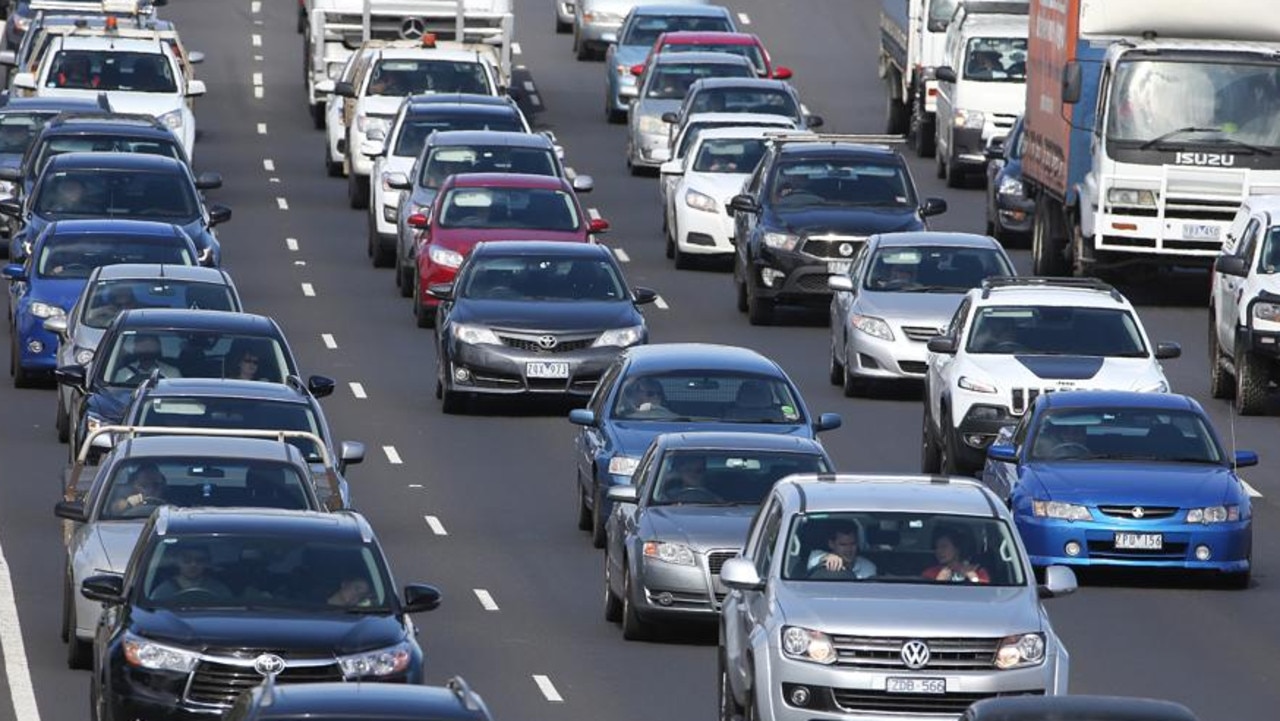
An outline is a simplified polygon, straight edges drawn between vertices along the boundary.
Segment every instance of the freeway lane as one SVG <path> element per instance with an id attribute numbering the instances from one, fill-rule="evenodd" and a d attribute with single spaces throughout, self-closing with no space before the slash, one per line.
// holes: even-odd
<path id="1" fill-rule="evenodd" d="M 174 0 L 164 13 L 179 23 L 186 45 L 209 56 L 200 71 L 210 95 L 197 103 L 202 137 L 196 153 L 200 169 L 223 171 L 227 187 L 211 194 L 237 213 L 221 231 L 227 263 L 251 309 L 279 318 L 306 370 L 338 378 L 340 390 L 324 402 L 337 436 L 365 441 L 369 459 L 350 473 L 356 500 L 378 531 L 400 580 L 437 582 L 447 593 L 442 609 L 419 617 L 431 683 L 460 672 L 483 694 L 499 719 L 698 719 L 714 714 L 714 635 L 690 632 L 669 643 L 629 644 L 601 618 L 601 556 L 573 526 L 570 430 L 560 406 L 541 405 L 512 412 L 490 407 L 473 417 L 443 417 L 432 395 L 434 364 L 429 332 L 414 329 L 408 304 L 396 296 L 389 271 L 370 269 L 364 254 L 365 215 L 345 208 L 345 185 L 322 174 L 322 134 L 309 128 L 300 79 L 301 39 L 294 33 L 292 2 L 264 3 L 256 14 L 249 0 Z M 583 199 L 614 224 L 608 242 L 626 250 L 631 282 L 658 288 L 671 308 L 648 310 L 655 340 L 701 340 L 748 345 L 779 359 L 801 386 L 814 410 L 843 412 L 847 425 L 825 439 L 842 468 L 851 470 L 910 471 L 916 468 L 920 408 L 912 389 L 851 402 L 825 383 L 827 337 L 823 319 L 792 318 L 798 325 L 753 329 L 734 309 L 727 273 L 674 271 L 663 257 L 654 179 L 626 175 L 622 131 L 601 118 L 602 65 L 573 61 L 567 37 L 551 34 L 550 2 L 518 2 L 518 37 L 543 109 L 534 119 L 557 132 L 574 167 L 596 177 L 597 191 Z M 1257 501 L 1256 588 L 1239 593 L 1183 587 L 1125 586 L 1105 577 L 1049 609 L 1073 654 L 1076 691 L 1148 694 L 1182 700 L 1207 719 L 1272 719 L 1280 694 L 1270 677 L 1280 633 L 1269 614 L 1277 604 L 1276 470 L 1280 460 L 1269 456 L 1278 421 L 1252 418 L 1235 423 L 1239 444 L 1263 452 L 1263 463 L 1248 479 L 1267 496 Z M 62 555 L 52 509 L 65 448 L 54 442 L 52 392 L 0 386 L 0 445 L 6 494 L 0 505 L 0 542 L 10 563 L 41 719 L 60 721 L 87 717 L 87 673 L 66 671 L 57 637 Z M 808 0 L 801 6 L 746 0 L 736 3 L 779 61 L 792 66 L 807 104 L 838 132 L 879 131 L 884 98 L 875 76 L 876 12 L 871 4 Z M 1152 337 L 1183 342 L 1186 356 L 1167 365 L 1173 386 L 1207 399 L 1202 277 L 1149 292 L 1133 289 Z M 979 191 L 944 191 L 926 160 L 912 165 L 923 193 L 946 196 L 952 208 L 937 227 L 970 231 L 982 229 Z M 1208 404 L 1225 435 L 1228 425 L 1227 405 Z M 534 676 L 544 676 L 563 703 L 552 703 Z M 263 99 L 253 98 L 252 73 L 263 72 Z M 9 704 L 0 702 L 0 719 L 16 719 Z"/>

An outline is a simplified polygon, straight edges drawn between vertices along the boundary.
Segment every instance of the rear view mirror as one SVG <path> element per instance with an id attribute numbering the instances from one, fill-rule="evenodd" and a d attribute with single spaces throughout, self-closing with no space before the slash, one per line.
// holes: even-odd
<path id="1" fill-rule="evenodd" d="M 200 51 L 192 51 L 188 53 L 188 60 L 190 64 L 194 65 L 203 63 L 206 57 L 204 53 Z"/>
<path id="2" fill-rule="evenodd" d="M 10 281 L 25 281 L 27 278 L 25 266 L 17 263 L 11 263 L 2 269 L 3 276 Z"/>
<path id="3" fill-rule="evenodd" d="M 630 73 L 634 76 L 638 76 L 642 75 L 645 69 L 645 64 L 635 64 L 630 67 Z"/>
<path id="4" fill-rule="evenodd" d="M 1077 61 L 1073 60 L 1067 62 L 1063 69 L 1061 96 L 1062 103 L 1073 104 L 1079 102 L 1081 96 L 1083 79 L 1081 66 Z"/>
<path id="5" fill-rule="evenodd" d="M 601 218 L 594 218 L 589 221 L 589 232 L 593 234 L 598 234 L 607 232 L 609 230 L 610 226 L 609 222 Z"/>
<path id="6" fill-rule="evenodd" d="M 807 115 L 805 118 L 805 124 L 807 128 L 814 129 L 822 127 L 825 123 L 825 122 L 822 116 L 814 115 Z"/>
<path id="7" fill-rule="evenodd" d="M 642 305 L 654 302 L 658 296 L 657 292 L 649 288 L 637 287 L 632 290 L 633 302 L 637 305 Z"/>
<path id="8" fill-rule="evenodd" d="M 954 69 L 949 66 L 941 66 L 937 68 L 936 67 L 935 76 L 938 81 L 951 83 L 955 83 L 957 80 L 957 75 Z"/>
<path id="9" fill-rule="evenodd" d="M 16 65 L 16 55 L 14 51 L 10 50 L 6 50 L 4 51 L 0 51 L 0 65 L 8 66 L 12 66 Z"/>
<path id="10" fill-rule="evenodd" d="M 1218 272 L 1227 275 L 1241 277 L 1247 277 L 1249 270 L 1248 263 L 1243 257 L 1232 255 L 1222 255 L 1217 258 L 1214 265 L 1214 269 Z M 0 201 L 0 213 L 4 213 L 3 201 Z"/>
<path id="11" fill-rule="evenodd" d="M 813 424 L 813 430 L 817 433 L 838 429 L 842 426 L 842 417 L 836 413 L 822 413 L 817 420 Z"/>
<path id="12" fill-rule="evenodd" d="M 943 336 L 938 336 L 930 339 L 927 343 L 927 348 L 930 352 L 947 355 L 951 355 L 957 353 L 957 343 L 954 338 Z"/>
<path id="13" fill-rule="evenodd" d="M 408 216 L 405 222 L 409 227 L 419 229 L 427 228 L 429 224 L 427 216 L 421 213 L 415 213 Z"/>
<path id="14" fill-rule="evenodd" d="M 34 73 L 25 72 L 15 74 L 11 81 L 12 87 L 24 90 L 37 90 L 36 79 Z"/>
<path id="15" fill-rule="evenodd" d="M 664 123 L 671 124 L 676 124 L 679 120 L 679 115 L 675 112 L 669 111 L 662 114 L 661 119 Z"/>
<path id="16" fill-rule="evenodd" d="M 1173 342 L 1157 342 L 1154 355 L 1156 359 L 1162 360 L 1169 359 L 1175 359 L 1180 357 L 1182 353 L 1182 349 L 1179 343 Z"/>
<path id="17" fill-rule="evenodd" d="M 987 457 L 991 460 L 1008 463 L 1016 463 L 1017 459 L 1017 448 L 1011 444 L 1003 443 L 995 443 L 987 448 Z"/>
<path id="18" fill-rule="evenodd" d="M 54 513 L 56 517 L 66 520 L 70 520 L 76 522 L 83 522 L 87 521 L 87 517 L 86 510 L 82 501 L 68 501 L 64 500 L 58 502 L 55 506 Z"/>
<path id="19" fill-rule="evenodd" d="M 435 587 L 423 584 L 410 584 L 404 588 L 404 612 L 414 613 L 434 610 L 440 605 L 442 593 Z"/>
<path id="20" fill-rule="evenodd" d="M 781 66 L 773 68 L 772 76 L 774 79 L 785 80 L 790 80 L 793 76 L 793 71 L 789 68 Z"/>
<path id="21" fill-rule="evenodd" d="M 15 218 L 19 218 L 22 213 L 22 203 L 12 198 L 7 198 L 0 201 L 0 215 Z"/>
<path id="22" fill-rule="evenodd" d="M 335 81 L 331 79 L 325 79 L 316 82 L 314 85 L 314 90 L 317 95 L 333 94 L 335 90 Z"/>
<path id="23" fill-rule="evenodd" d="M 406 174 L 401 172 L 390 172 L 385 174 L 384 179 L 388 187 L 394 190 L 409 190 L 412 186 Z"/>
<path id="24" fill-rule="evenodd" d="M 735 557 L 725 561 L 721 569 L 720 580 L 727 587 L 740 590 L 761 590 L 765 585 L 751 561 L 741 557 Z"/>
<path id="25" fill-rule="evenodd" d="M 83 390 L 87 380 L 87 375 L 85 367 L 80 365 L 68 365 L 59 367 L 55 371 L 55 379 L 59 384 L 69 386 Z"/>
<path id="26" fill-rule="evenodd" d="M 678 160 L 668 160 L 660 165 L 660 174 L 662 175 L 675 176 L 683 174 L 683 170 L 682 161 Z"/>
<path id="27" fill-rule="evenodd" d="M 638 502 L 638 490 L 636 486 L 632 485 L 623 485 L 619 486 L 611 486 L 606 493 L 608 500 L 618 503 L 629 503 L 633 504 Z"/>
<path id="28" fill-rule="evenodd" d="M 1073 571 L 1069 567 L 1056 565 L 1045 568 L 1045 583 L 1038 588 L 1038 595 L 1042 598 L 1053 598 L 1073 594 L 1077 589 L 1077 580 Z"/>
<path id="29" fill-rule="evenodd" d="M 45 330 L 65 338 L 68 328 L 67 320 L 64 315 L 57 317 L 51 317 L 44 320 L 42 324 Z"/>
<path id="30" fill-rule="evenodd" d="M 190 80 L 186 90 L 186 97 L 197 97 L 205 95 L 207 91 L 205 84 L 202 80 Z"/>
<path id="31" fill-rule="evenodd" d="M 920 209 L 921 216 L 926 217 L 931 217 L 945 213 L 948 209 L 948 205 L 946 200 L 941 198 L 926 198 Z"/>
<path id="32" fill-rule="evenodd" d="M 365 140 L 360 143 L 360 150 L 361 154 L 371 158 L 382 156 L 385 151 L 385 144 L 380 140 L 372 139 L 372 133 L 370 133 L 370 139 Z"/>
<path id="33" fill-rule="evenodd" d="M 454 284 L 450 282 L 444 283 L 435 283 L 428 286 L 427 290 L 429 295 L 440 300 L 446 301 L 451 300 L 453 296 Z"/>
<path id="34" fill-rule="evenodd" d="M 353 85 L 349 82 L 345 81 L 339 81 L 334 84 L 334 94 L 343 97 L 354 98 L 356 95 Z"/>
<path id="35" fill-rule="evenodd" d="M 123 602 L 124 590 L 124 581 L 122 576 L 111 574 L 89 576 L 82 582 L 81 593 L 87 600 L 98 601 L 110 605 L 117 605 Z"/>
<path id="36" fill-rule="evenodd" d="M 854 287 L 852 278 L 846 275 L 833 275 L 828 277 L 828 287 L 832 290 L 838 292 L 854 292 Z"/>
<path id="37" fill-rule="evenodd" d="M 365 458 L 365 447 L 363 443 L 355 441 L 342 441 L 340 445 L 340 461 L 344 466 L 349 465 L 354 465 L 362 463 Z"/>

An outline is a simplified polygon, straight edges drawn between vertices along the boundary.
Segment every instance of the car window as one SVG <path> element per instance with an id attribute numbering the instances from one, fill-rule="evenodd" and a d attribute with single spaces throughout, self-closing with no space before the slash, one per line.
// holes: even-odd
<path id="1" fill-rule="evenodd" d="M 304 484 L 308 483 L 292 465 L 275 461 L 231 459 L 223 457 L 162 457 L 125 460 L 114 467 L 101 492 L 103 498 L 98 517 L 102 520 L 146 519 L 160 504 L 184 507 L 268 507 L 307 511 L 312 507 Z"/>
<path id="2" fill-rule="evenodd" d="M 158 138 L 136 138 L 108 135 L 91 135 L 78 134 L 50 137 L 38 147 L 36 158 L 30 173 L 31 177 L 38 177 L 51 158 L 65 153 L 76 152 L 116 152 L 149 154 L 183 160 L 182 152 L 175 140 Z"/>
<path id="3" fill-rule="evenodd" d="M 605 402 L 622 371 L 623 364 L 620 359 L 611 364 L 602 376 L 596 388 L 588 402 L 587 408 L 592 411 L 596 418 L 601 418 L 604 411 Z"/>
<path id="4" fill-rule="evenodd" d="M 948 325 L 945 335 L 950 338 L 961 339 L 966 328 L 969 312 L 972 302 L 970 298 L 966 297 L 961 303 Z"/>
<path id="5" fill-rule="evenodd" d="M 0 153 L 21 155 L 25 152 L 36 135 L 48 120 L 57 115 L 57 111 L 11 111 L 0 115 Z"/>
<path id="6" fill-rule="evenodd" d="M 196 397 L 162 396 L 145 398 L 134 414 L 133 425 L 144 427 L 186 427 L 233 430 L 303 431 L 315 435 L 323 441 L 323 433 L 310 404 L 255 398 L 202 396 Z M 300 438 L 291 438 L 287 441 L 295 447 L 311 462 L 323 462 L 323 452 L 313 442 Z"/>
<path id="7" fill-rule="evenodd" d="M 694 160 L 693 170 L 697 172 L 712 173 L 728 173 L 743 174 L 752 172 L 763 156 L 765 148 L 765 141 L 762 137 L 753 139 L 709 139 L 702 143 Z"/>
<path id="8" fill-rule="evenodd" d="M 776 482 L 790 475 L 804 473 L 826 473 L 832 470 L 821 455 L 790 452 L 744 450 L 731 451 L 684 449 L 666 453 L 655 479 L 647 490 L 650 505 L 699 505 L 710 506 L 755 505 L 762 503 Z"/>
<path id="9" fill-rule="evenodd" d="M 374 96 L 402 96 L 426 93 L 465 93 L 485 95 L 493 94 L 485 67 L 482 63 L 476 62 L 408 58 L 404 59 L 384 59 L 375 64 L 371 70 L 367 94 Z"/>
<path id="10" fill-rule="evenodd" d="M 416 116 L 407 118 L 402 122 L 393 154 L 402 157 L 415 157 L 420 153 L 427 138 L 431 133 L 438 131 L 490 131 L 525 132 L 525 127 L 514 107 L 509 113 L 489 112 L 470 114 L 452 113 L 422 117 Z"/>
<path id="11" fill-rule="evenodd" d="M 661 52 L 714 52 L 731 54 L 746 58 L 752 65 L 756 73 L 762 75 L 767 72 L 764 56 L 760 46 L 754 44 L 734 43 L 719 43 L 675 44 L 668 43 L 662 46 Z"/>
<path id="12" fill-rule="evenodd" d="M 1001 37 L 988 38 L 976 37 L 968 41 L 965 52 L 964 77 L 969 80 L 984 82 L 1026 82 L 1027 45 L 1027 38 Z"/>
<path id="13" fill-rule="evenodd" d="M 89 277 L 93 270 L 101 266 L 124 263 L 148 263 L 192 266 L 196 261 L 183 239 L 176 237 L 147 241 L 96 234 L 62 234 L 44 239 L 41 243 L 35 266 L 35 275 L 42 278 L 61 279 L 84 279 Z"/>
<path id="14" fill-rule="evenodd" d="M 569 193 L 556 189 L 501 187 L 468 187 L 451 189 L 443 199 L 438 224 L 441 228 L 471 228 L 484 229 L 507 228 L 571 232 L 578 229 L 581 223 L 575 201 Z"/>
<path id="15" fill-rule="evenodd" d="M 1242 236 L 1242 240 L 1237 249 L 1237 253 L 1247 263 L 1251 263 L 1257 243 L 1260 227 L 1260 221 L 1256 218 L 1251 218 Z"/>
<path id="16" fill-rule="evenodd" d="M 650 68 L 647 72 L 648 78 L 643 97 L 657 99 L 683 99 L 694 82 L 704 78 L 727 77 L 751 77 L 755 75 L 753 68 L 735 63 L 715 62 L 702 62 L 690 64 L 664 63 Z"/>
<path id="17" fill-rule="evenodd" d="M 151 93 L 177 93 L 177 85 L 173 68 L 165 54 L 117 51 L 63 50 L 55 56 L 44 84 L 48 88 L 90 89 L 104 91 L 125 91 Z"/>
<path id="18" fill-rule="evenodd" d="M 620 44 L 650 46 L 665 32 L 689 31 L 706 32 L 728 32 L 733 30 L 726 19 L 722 17 L 683 16 L 665 14 L 661 15 L 646 15 L 633 17 L 632 21 Z"/>
<path id="19" fill-rule="evenodd" d="M 794 581 L 840 581 L 874 583 L 933 584 L 938 583 L 1001 586 L 1025 586 L 1024 560 L 1015 538 L 1015 531 L 1002 519 L 937 513 L 881 512 L 799 513 L 790 526 L 782 577 Z M 829 571 L 823 560 L 832 553 L 843 558 L 845 570 Z"/>
<path id="20" fill-rule="evenodd" d="M 418 181 L 424 187 L 437 188 L 451 175 L 455 174 L 491 172 L 549 176 L 559 176 L 556 158 L 550 149 L 533 147 L 489 146 L 440 146 L 432 149 Z"/>
<path id="21" fill-rule="evenodd" d="M 1125 309 L 1056 306 L 985 306 L 976 312 L 966 348 L 969 353 L 1063 355 L 1142 358 L 1148 355 L 1147 347 L 1132 313 Z"/>
<path id="22" fill-rule="evenodd" d="M 915 194 L 904 168 L 896 163 L 885 163 L 872 160 L 840 159 L 796 159 L 779 163 L 772 182 L 771 195 L 773 202 L 781 207 L 840 206 L 912 207 L 916 205 Z"/>
<path id="23" fill-rule="evenodd" d="M 459 298 L 475 300 L 494 300 L 518 302 L 629 302 L 629 295 L 620 275 L 609 262 L 590 258 L 554 258 L 527 256 L 499 257 L 487 256 L 473 262 L 458 293 Z"/>
<path id="24" fill-rule="evenodd" d="M 697 92 L 687 105 L 687 114 L 709 112 L 756 113 L 784 116 L 794 118 L 800 117 L 800 111 L 792 95 L 784 89 L 777 88 L 727 87 L 704 87 Z"/>
<path id="25" fill-rule="evenodd" d="M 768 579 L 771 563 L 774 555 L 781 526 L 782 515 L 780 505 L 775 501 L 765 511 L 765 516 L 756 539 L 751 558 L 761 579 Z"/>
<path id="26" fill-rule="evenodd" d="M 1273 226 L 1266 230 L 1262 247 L 1258 255 L 1257 273 L 1269 275 L 1280 272 L 1280 226 Z"/>
<path id="27" fill-rule="evenodd" d="M 175 308 L 231 311 L 238 310 L 230 286 L 218 284 L 167 279 L 123 279 L 119 280 L 101 280 L 86 294 L 87 302 L 82 321 L 89 327 L 105 329 L 121 311 L 136 308 Z"/>
<path id="28" fill-rule="evenodd" d="M 1195 412 L 1157 409 L 1105 408 L 1051 410 L 1039 416 L 1033 435 L 1030 454 L 1031 460 L 1095 460 L 1168 461 L 1213 464 L 1223 464 L 1224 456 L 1203 418 Z"/>
<path id="29" fill-rule="evenodd" d="M 281 342 L 273 337 L 242 335 L 222 332 L 160 329 L 143 331 L 128 329 L 118 334 L 111 348 L 104 350 L 105 362 L 100 377 L 109 385 L 132 387 L 139 384 L 158 368 L 162 377 L 211 378 L 229 378 L 238 375 L 240 357 L 247 352 L 253 352 L 258 362 L 254 380 L 281 383 L 292 370 Z"/>
<path id="30" fill-rule="evenodd" d="M 960 292 L 980 286 L 984 279 L 993 276 L 1013 275 L 1015 271 L 1000 252 L 992 248 L 933 246 L 913 246 L 909 247 L 883 247 L 877 250 L 863 284 L 864 289 L 879 292 L 919 293 L 936 292 Z"/>
<path id="31" fill-rule="evenodd" d="M 35 212 L 43 216 L 121 218 L 162 220 L 183 223 L 200 216 L 201 208 L 192 183 L 188 177 L 178 172 L 122 171 L 94 168 L 81 170 L 59 171 L 42 175 L 35 200 Z"/>
<path id="32" fill-rule="evenodd" d="M 613 416 L 618 419 L 638 421 L 733 422 L 754 423 L 797 424 L 804 422 L 800 407 L 789 385 L 781 378 L 716 371 L 712 372 L 682 372 L 642 375 L 626 379 L 613 407 Z"/>

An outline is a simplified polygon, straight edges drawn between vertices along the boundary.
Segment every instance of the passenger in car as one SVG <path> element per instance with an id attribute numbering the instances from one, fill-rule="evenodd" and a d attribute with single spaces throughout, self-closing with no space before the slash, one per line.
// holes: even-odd
<path id="1" fill-rule="evenodd" d="M 987 571 L 980 566 L 969 562 L 972 553 L 968 535 L 959 530 L 944 527 L 934 531 L 933 542 L 937 564 L 924 570 L 923 578 L 943 582 L 988 584 L 991 580 Z"/>

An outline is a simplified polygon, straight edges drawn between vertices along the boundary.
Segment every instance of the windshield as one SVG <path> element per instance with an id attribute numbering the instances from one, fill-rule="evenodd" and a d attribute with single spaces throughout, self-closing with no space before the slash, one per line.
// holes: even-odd
<path id="1" fill-rule="evenodd" d="M 451 175 L 470 173 L 513 173 L 529 175 L 558 176 L 558 165 L 552 151 L 546 148 L 499 146 L 447 146 L 434 148 L 423 168 L 418 183 L 426 187 L 437 188 Z"/>
<path id="2" fill-rule="evenodd" d="M 402 122 L 393 155 L 403 157 L 415 157 L 420 153 L 427 138 L 432 133 L 438 131 L 488 131 L 525 132 L 525 127 L 518 116 L 517 111 L 513 110 L 507 113 L 490 111 L 471 115 L 456 113 L 451 113 L 434 117 L 417 117 L 407 118 Z"/>
<path id="3" fill-rule="evenodd" d="M 87 305 L 80 321 L 93 328 L 105 329 L 121 311 L 136 308 L 175 308 L 232 311 L 237 310 L 230 286 L 210 283 L 181 281 L 159 278 L 153 279 L 100 280 L 87 295 Z"/>
<path id="4" fill-rule="evenodd" d="M 374 547 L 357 541 L 323 541 L 305 537 L 275 536 L 262 537 L 229 535 L 163 537 L 141 561 L 135 588 L 139 588 L 140 603 L 153 608 L 250 607 L 283 608 L 292 613 L 388 612 L 394 590 L 389 587 L 389 578 Z"/>
<path id="5" fill-rule="evenodd" d="M 1188 411 L 1134 408 L 1054 409 L 1040 416 L 1033 432 L 1030 456 L 1031 460 L 1119 460 L 1164 461 L 1212 464 L 1223 464 L 1223 456 L 1212 434 L 1199 414 Z"/>
<path id="6" fill-rule="evenodd" d="M 757 74 L 764 75 L 767 71 L 764 55 L 759 45 L 742 43 L 714 43 L 701 42 L 697 43 L 688 43 L 666 44 L 661 48 L 661 52 L 711 52 L 732 54 L 745 58 L 750 61 Z"/>
<path id="7" fill-rule="evenodd" d="M 727 88 L 703 88 L 693 99 L 685 114 L 709 112 L 753 113 L 784 116 L 791 118 L 800 118 L 800 112 L 792 96 L 783 89 L 731 87 Z"/>
<path id="8" fill-rule="evenodd" d="M 1024 561 L 1012 530 L 1002 519 L 931 513 L 860 512 L 798 514 L 792 522 L 783 557 L 783 578 L 794 581 L 856 581 L 881 583 L 934 584 L 939 583 L 996 586 L 1025 586 Z"/>
<path id="9" fill-rule="evenodd" d="M 527 188 L 492 187 L 488 188 L 456 188 L 448 193 L 443 202 L 439 225 L 443 228 L 494 228 L 528 229 L 569 232 L 579 229 L 579 217 L 574 199 L 566 192 L 559 190 Z"/>
<path id="10" fill-rule="evenodd" d="M 108 385 L 134 387 L 157 371 L 164 378 L 233 378 L 283 383 L 287 374 L 296 372 L 286 360 L 285 351 L 279 340 L 271 337 L 247 336 L 211 331 L 151 329 L 144 331 L 126 330 L 117 335 L 113 346 L 103 353 L 107 359 L 101 377 Z M 243 369 L 240 362 L 247 353 L 256 361 L 254 369 Z"/>
<path id="11" fill-rule="evenodd" d="M 494 94 L 483 64 L 478 62 L 417 59 L 381 60 L 372 70 L 367 93 L 374 96 L 402 96 L 427 93 L 464 93 L 484 95 Z"/>
<path id="12" fill-rule="evenodd" d="M 305 403 L 277 401 L 257 398 L 217 397 L 210 396 L 188 397 L 148 397 L 134 416 L 134 425 L 146 427 L 186 427 L 237 430 L 305 431 L 323 439 L 322 430 L 311 407 Z M 301 438 L 291 438 L 286 441 L 300 450 L 309 462 L 323 463 L 322 449 L 317 448 L 315 443 Z"/>
<path id="13" fill-rule="evenodd" d="M 177 93 L 177 86 L 173 68 L 166 55 L 158 53 L 149 53 L 110 51 L 64 50 L 57 54 L 45 82 L 46 87 L 76 89 L 89 89 L 103 91 L 127 91 L 153 93 Z"/>
<path id="14" fill-rule="evenodd" d="M 90 234 L 62 234 L 46 238 L 41 244 L 35 270 L 37 277 L 59 279 L 85 279 L 99 266 L 126 263 L 157 263 L 192 266 L 196 263 L 183 239 L 176 236 L 143 240 L 94 233 Z"/>
<path id="15" fill-rule="evenodd" d="M 729 32 L 733 31 L 724 17 L 711 17 L 664 15 L 645 15 L 634 18 L 620 45 L 627 45 L 651 47 L 664 32 L 688 31 L 705 32 Z"/>
<path id="16" fill-rule="evenodd" d="M 979 287 L 986 277 L 1013 275 L 1015 271 L 1000 252 L 992 248 L 981 248 L 946 246 L 883 247 L 876 252 L 864 281 L 864 289 L 879 292 L 949 292 L 962 293 L 971 288 Z"/>
<path id="17" fill-rule="evenodd" d="M 61 154 L 72 152 L 115 152 L 151 154 L 183 160 L 183 155 L 175 139 L 126 137 L 109 135 L 91 135 L 77 134 L 51 137 L 39 147 L 34 166 L 29 173 L 30 177 L 37 177 L 51 158 Z"/>
<path id="18" fill-rule="evenodd" d="M 1148 356 L 1145 342 L 1132 314 L 1123 309 L 1051 306 L 987 306 L 979 309 L 974 318 L 967 348 L 968 353 L 1097 356 L 1143 358 Z"/>
<path id="19" fill-rule="evenodd" d="M 760 505 L 776 481 L 793 474 L 832 472 L 822 455 L 772 451 L 744 451 L 680 450 L 666 454 L 656 477 L 646 489 L 651 505 Z"/>
<path id="20" fill-rule="evenodd" d="M 994 38 L 973 38 L 969 40 L 966 51 L 964 77 L 969 80 L 989 82 L 1026 82 L 1027 38 L 996 37 Z"/>
<path id="21" fill-rule="evenodd" d="M 45 122 L 57 115 L 57 111 L 15 111 L 0 114 L 0 154 L 15 154 L 20 155 L 26 152 L 28 147 Z"/>
<path id="22" fill-rule="evenodd" d="M 628 300 L 627 289 L 615 269 L 606 261 L 584 258 L 516 256 L 504 258 L 489 256 L 474 262 L 461 289 L 460 297 L 476 300 L 584 302 L 614 302 Z"/>
<path id="23" fill-rule="evenodd" d="M 693 168 L 694 172 L 715 173 L 729 173 L 746 174 L 752 172 L 764 154 L 766 141 L 762 138 L 750 139 L 711 139 L 703 142 L 695 159 Z"/>
<path id="24" fill-rule="evenodd" d="M 752 77 L 756 74 L 751 67 L 735 63 L 712 62 L 700 62 L 692 64 L 663 63 L 653 69 L 646 87 L 645 97 L 657 99 L 683 99 L 694 82 L 704 78 L 727 77 Z"/>
<path id="25" fill-rule="evenodd" d="M 941 32 L 946 31 L 959 0 L 930 0 L 927 21 L 927 29 L 931 32 Z"/>
<path id="26" fill-rule="evenodd" d="M 756 127 L 771 128 L 780 131 L 796 129 L 794 122 L 771 123 L 763 122 L 715 121 L 699 121 L 687 123 L 674 158 L 683 158 L 689 151 L 693 144 L 699 136 L 702 130 L 713 128 L 749 128 Z"/>
<path id="27" fill-rule="evenodd" d="M 43 216 L 119 218 L 166 220 L 182 224 L 200 216 L 200 206 L 189 178 L 179 173 L 123 171 L 95 168 L 42 174 L 36 194 L 35 212 Z"/>
<path id="28" fill-rule="evenodd" d="M 886 164 L 870 161 L 836 159 L 828 160 L 817 159 L 788 162 L 779 165 L 774 177 L 772 196 L 774 203 L 781 207 L 793 208 L 820 205 L 892 207 L 914 207 L 916 203 L 909 181 L 903 168 L 896 164 Z"/>
<path id="29" fill-rule="evenodd" d="M 620 420 L 752 423 L 797 425 L 805 422 L 799 404 L 788 384 L 780 377 L 755 376 L 722 372 L 680 372 L 666 374 L 646 375 L 628 379 L 614 401 L 613 417 Z"/>
<path id="30" fill-rule="evenodd" d="M 186 507 L 269 507 L 302 510 L 311 509 L 303 479 L 292 465 L 273 461 L 252 461 L 214 457 L 148 458 L 128 460 L 116 465 L 102 492 L 106 496 L 98 516 L 103 520 L 146 519 L 160 505 Z"/>
<path id="31" fill-rule="evenodd" d="M 1147 144 L 1156 141 L 1173 148 L 1189 146 L 1220 146 L 1232 151 L 1241 151 L 1240 145 L 1270 147 L 1280 147 L 1280 64 L 1208 62 L 1135 59 L 1122 62 L 1117 68 L 1112 86 L 1107 126 L 1107 142 Z M 1177 98 L 1179 102 L 1169 103 L 1168 98 Z"/>

